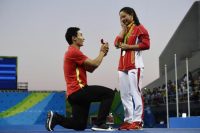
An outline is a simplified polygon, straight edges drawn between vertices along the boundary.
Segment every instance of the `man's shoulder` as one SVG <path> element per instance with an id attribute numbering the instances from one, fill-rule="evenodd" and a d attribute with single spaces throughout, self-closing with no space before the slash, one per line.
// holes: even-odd
<path id="1" fill-rule="evenodd" d="M 79 49 L 72 47 L 69 46 L 69 47 L 65 54 L 65 57 L 74 58 L 84 55 Z"/>
<path id="2" fill-rule="evenodd" d="M 69 46 L 67 52 L 66 53 L 70 55 L 74 55 L 75 54 L 80 53 L 80 50 L 71 46 Z"/>

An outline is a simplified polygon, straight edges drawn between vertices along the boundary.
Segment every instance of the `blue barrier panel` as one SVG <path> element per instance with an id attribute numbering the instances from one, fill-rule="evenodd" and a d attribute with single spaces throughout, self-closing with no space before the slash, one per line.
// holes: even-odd
<path id="1" fill-rule="evenodd" d="M 174 117 L 170 118 L 169 121 L 170 123 L 169 124 L 170 128 L 200 128 L 200 117 L 198 116 L 194 117 L 194 116 L 192 117 L 185 117 L 187 118 L 179 117 L 180 118 Z"/>
<path id="2" fill-rule="evenodd" d="M 65 92 L 36 92 L 38 91 L 30 92 L 19 92 L 15 91 L 17 92 L 0 92 L 0 125 L 33 125 L 38 124 L 36 125 L 44 124 L 47 116 L 47 111 L 52 110 L 58 112 L 59 114 L 66 115 L 66 109 Z"/>

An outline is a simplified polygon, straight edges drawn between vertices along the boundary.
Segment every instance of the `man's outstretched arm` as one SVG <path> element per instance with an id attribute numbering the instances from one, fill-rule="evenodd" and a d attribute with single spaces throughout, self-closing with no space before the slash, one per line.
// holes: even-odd
<path id="1" fill-rule="evenodd" d="M 101 63 L 104 57 L 107 53 L 109 48 L 108 45 L 108 43 L 104 44 L 102 44 L 101 49 L 98 56 L 94 59 L 93 60 L 89 58 L 88 58 L 84 61 L 84 65 L 86 70 L 87 71 L 92 73 Z"/>

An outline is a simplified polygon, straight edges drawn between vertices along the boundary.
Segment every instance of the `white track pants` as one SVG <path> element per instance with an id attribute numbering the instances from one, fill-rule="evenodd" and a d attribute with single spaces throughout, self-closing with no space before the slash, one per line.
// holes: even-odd
<path id="1" fill-rule="evenodd" d="M 143 68 L 139 68 L 141 69 L 134 69 L 130 70 L 127 72 L 118 71 L 119 75 L 119 83 L 121 100 L 124 108 L 124 121 L 126 121 L 130 123 L 136 121 L 142 121 L 143 113 L 143 104 L 141 90 L 141 81 L 143 77 Z"/>

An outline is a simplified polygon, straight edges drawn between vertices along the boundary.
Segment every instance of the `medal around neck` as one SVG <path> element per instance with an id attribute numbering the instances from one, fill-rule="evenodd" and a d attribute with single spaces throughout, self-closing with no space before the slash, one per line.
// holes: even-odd
<path id="1" fill-rule="evenodd" d="M 123 50 L 122 52 L 122 56 L 124 56 L 126 53 L 127 52 Z"/>

